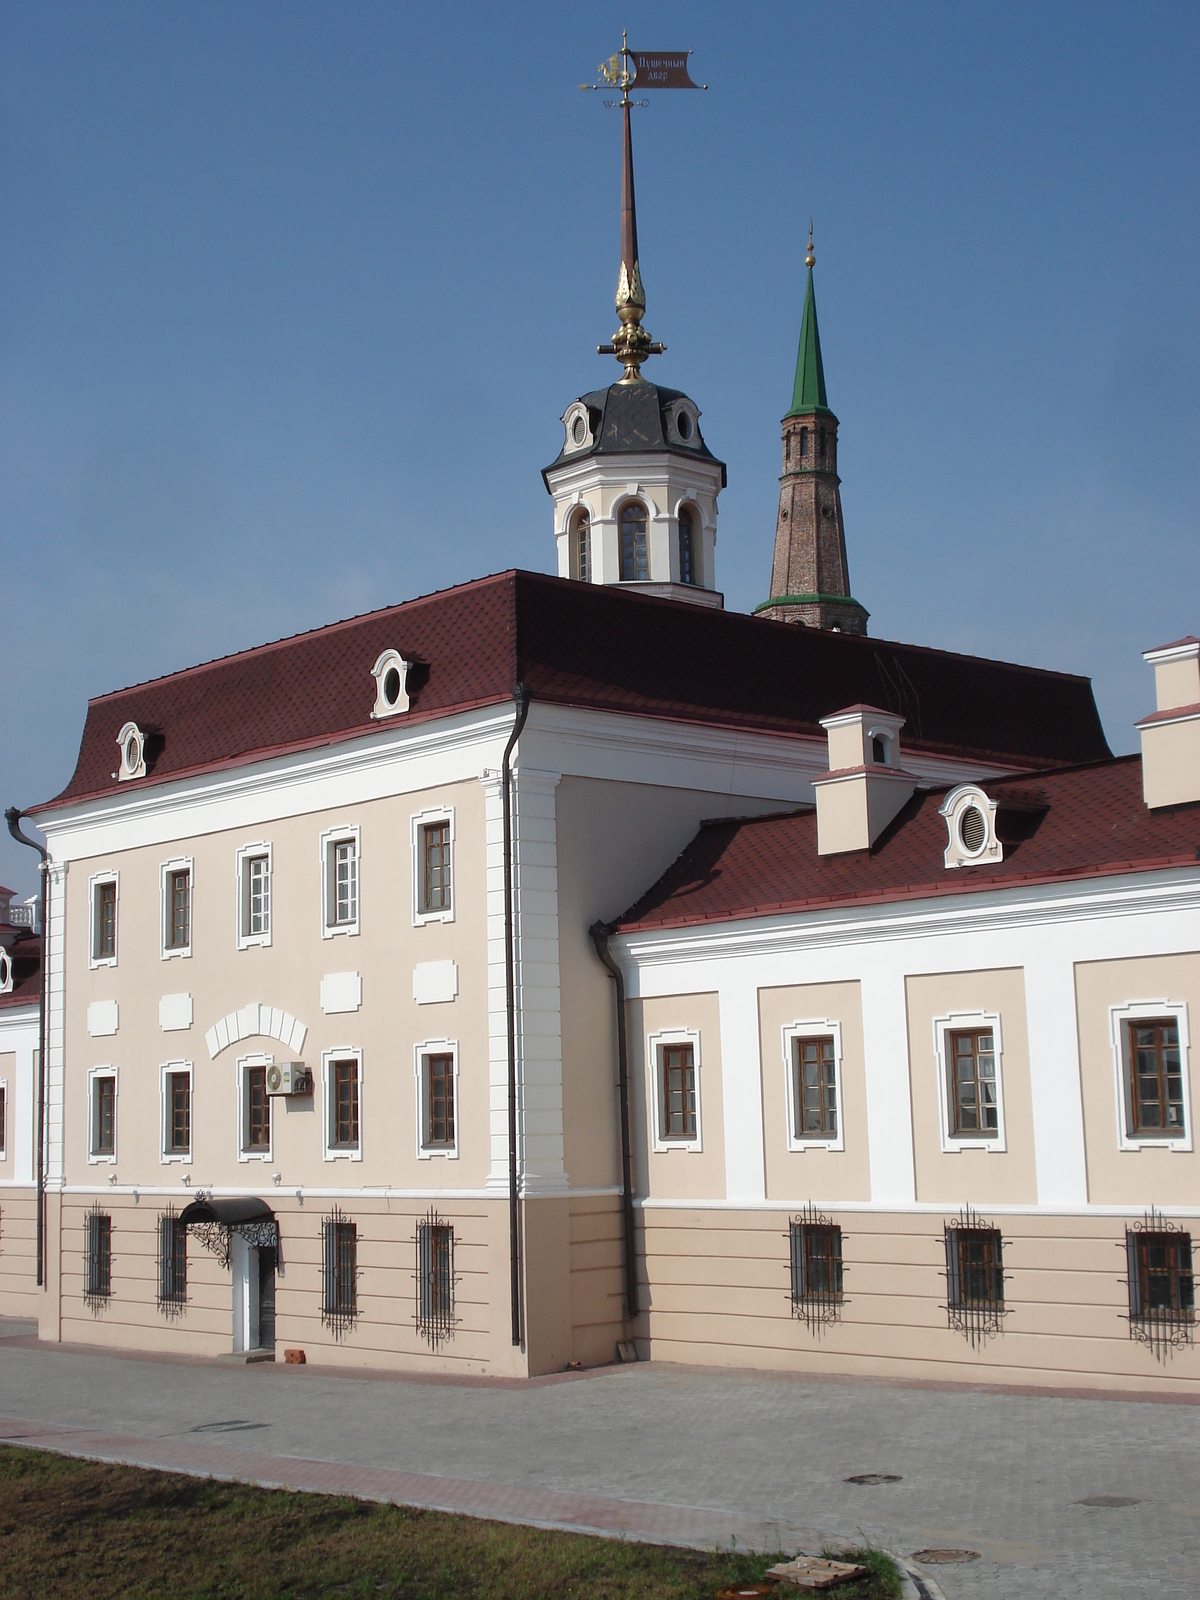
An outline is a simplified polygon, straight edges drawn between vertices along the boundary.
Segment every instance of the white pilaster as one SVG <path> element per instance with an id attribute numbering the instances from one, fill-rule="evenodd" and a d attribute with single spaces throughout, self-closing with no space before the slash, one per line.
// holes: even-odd
<path id="1" fill-rule="evenodd" d="M 909 1204 L 916 1199 L 905 980 L 901 961 L 876 958 L 863 963 L 861 989 L 866 1085 L 868 1142 L 871 1201 L 876 1204 Z"/>
<path id="2" fill-rule="evenodd" d="M 1030 1073 L 1037 1196 L 1040 1205 L 1086 1206 L 1088 1194 L 1073 960 L 1062 952 L 1062 941 L 1040 929 L 1035 955 L 1025 963 L 1024 971 L 1030 1059 Z"/>
<path id="3" fill-rule="evenodd" d="M 734 963 L 730 981 L 722 985 L 719 997 L 725 1151 L 726 1197 L 732 1201 L 756 1202 L 765 1199 L 765 1170 L 761 1058 L 757 987 L 750 962 Z"/>
<path id="4" fill-rule="evenodd" d="M 64 1029 L 66 901 L 66 864 L 51 862 L 47 877 L 47 922 L 45 945 L 48 979 L 47 1005 L 49 1041 L 46 1104 L 46 1187 L 61 1188 L 64 1178 L 63 1133 L 64 1105 L 65 1033 Z M 36 1137 L 36 1109 L 35 1105 L 35 1141 Z"/>

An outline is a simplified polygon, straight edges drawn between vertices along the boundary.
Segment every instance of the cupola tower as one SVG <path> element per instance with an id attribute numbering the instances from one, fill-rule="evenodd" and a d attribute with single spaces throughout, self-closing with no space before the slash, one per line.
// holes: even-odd
<path id="1" fill-rule="evenodd" d="M 818 628 L 862 635 L 867 631 L 868 612 L 851 597 L 837 462 L 838 419 L 828 407 L 813 284 L 814 256 L 811 231 L 806 261 L 807 283 L 791 407 L 782 422 L 782 474 L 769 599 L 755 609 L 759 615 Z"/>
<path id="2" fill-rule="evenodd" d="M 639 263 L 630 120 L 631 52 L 621 51 L 624 65 L 607 80 L 622 89 L 623 147 L 620 266 L 615 304 L 620 325 L 609 344 L 596 347 L 600 354 L 615 355 L 625 371 L 617 382 L 574 399 L 561 417 L 565 437 L 558 457 L 542 474 L 553 501 L 559 575 L 584 582 L 615 585 L 716 607 L 724 605 L 715 578 L 717 498 L 726 481 L 726 468 L 707 448 L 699 426 L 700 409 L 686 394 L 647 382 L 640 370 L 648 358 L 665 352 L 642 325 L 647 303 Z"/>

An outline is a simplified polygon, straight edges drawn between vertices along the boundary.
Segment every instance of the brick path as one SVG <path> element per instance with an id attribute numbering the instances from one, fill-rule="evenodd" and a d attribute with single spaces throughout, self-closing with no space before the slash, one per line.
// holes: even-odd
<path id="1" fill-rule="evenodd" d="M 1196 1595 L 1200 1568 L 1200 1408 L 1192 1406 L 833 1382 L 764 1374 L 695 1371 L 652 1364 L 521 1386 L 369 1378 L 319 1369 L 139 1359 L 0 1337 L 0 1438 L 97 1458 L 661 1542 L 777 1549 L 863 1538 L 905 1554 L 926 1546 L 961 1546 L 981 1552 L 981 1560 L 933 1572 L 948 1600 Z M 852 1472 L 899 1472 L 901 1482 L 859 1488 L 844 1481 Z M 1077 1503 L 1094 1495 L 1136 1496 L 1136 1506 L 1096 1508 Z"/>

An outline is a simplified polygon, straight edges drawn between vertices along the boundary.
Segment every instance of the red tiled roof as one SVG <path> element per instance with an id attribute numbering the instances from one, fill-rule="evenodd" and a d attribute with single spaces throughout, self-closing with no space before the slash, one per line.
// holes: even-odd
<path id="1" fill-rule="evenodd" d="M 1200 804 L 1150 811 L 1143 802 L 1140 757 L 1132 756 L 1065 771 L 1009 780 L 987 781 L 981 786 L 999 805 L 997 829 L 1004 846 L 1003 862 L 948 870 L 943 863 L 948 827 L 939 810 L 947 790 L 917 792 L 871 850 L 819 856 L 814 808 L 763 818 L 707 822 L 668 871 L 615 925 L 623 932 L 676 927 L 844 905 L 967 894 L 1025 884 L 1044 883 L 1186 865 L 1200 870 Z"/>
<path id="2" fill-rule="evenodd" d="M 9 949 L 13 964 L 13 987 L 10 992 L 0 995 L 0 1009 L 32 1004 L 36 1005 L 39 999 L 41 984 L 41 935 L 23 932 Z"/>
<path id="3" fill-rule="evenodd" d="M 116 791 L 117 733 L 128 719 L 146 731 L 148 776 L 133 787 L 369 734 L 375 689 L 369 671 L 385 647 L 423 664 L 410 678 L 410 723 L 504 701 L 523 677 L 537 701 L 723 726 L 824 738 L 819 719 L 855 703 L 881 699 L 906 719 L 905 748 L 966 755 L 1008 766 L 1041 767 L 1101 758 L 1109 753 L 1087 679 L 794 625 L 514 570 L 190 669 L 90 701 L 76 771 L 62 794 L 39 809 Z"/>

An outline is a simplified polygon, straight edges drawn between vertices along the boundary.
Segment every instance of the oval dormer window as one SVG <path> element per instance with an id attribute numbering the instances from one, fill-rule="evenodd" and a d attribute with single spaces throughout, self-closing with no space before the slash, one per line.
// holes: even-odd
<path id="1" fill-rule="evenodd" d="M 126 781 L 145 776 L 146 770 L 144 755 L 145 751 L 145 736 L 136 723 L 131 721 L 123 726 L 117 737 L 117 743 L 120 750 L 120 766 L 116 776 L 119 781 Z"/>
<path id="2" fill-rule="evenodd" d="M 694 427 L 693 421 L 689 413 L 681 409 L 677 416 L 677 430 L 681 439 L 687 442 L 692 438 Z"/>
<path id="3" fill-rule="evenodd" d="M 382 651 L 371 671 L 377 686 L 376 701 L 371 713 L 372 719 L 378 720 L 409 711 L 409 700 L 407 690 L 407 676 L 409 664 L 395 649 Z"/>
<path id="4" fill-rule="evenodd" d="M 13 986 L 13 974 L 11 958 L 6 950 L 0 947 L 0 993 L 10 993 Z"/>
<path id="5" fill-rule="evenodd" d="M 965 784 L 958 787 L 947 796 L 940 809 L 948 827 L 948 839 L 944 856 L 944 864 L 948 869 L 1000 863 L 1004 858 L 1003 844 L 996 832 L 996 803 L 977 784 Z"/>
<path id="6" fill-rule="evenodd" d="M 970 803 L 960 814 L 958 828 L 959 840 L 965 854 L 972 856 L 979 854 L 987 843 L 988 835 L 988 825 L 978 805 Z"/>
<path id="7" fill-rule="evenodd" d="M 585 442 L 587 430 L 585 421 L 581 415 L 577 414 L 571 425 L 571 434 L 573 442 L 578 446 Z"/>

